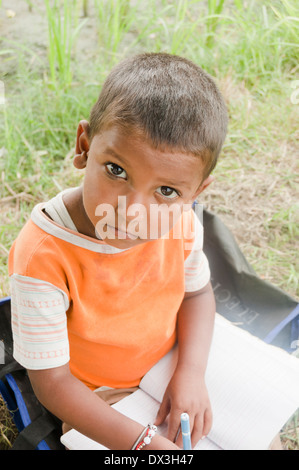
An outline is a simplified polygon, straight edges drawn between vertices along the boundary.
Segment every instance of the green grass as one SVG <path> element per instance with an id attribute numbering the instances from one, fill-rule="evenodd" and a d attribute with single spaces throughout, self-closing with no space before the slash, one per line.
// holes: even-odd
<path id="1" fill-rule="evenodd" d="M 163 51 L 184 55 L 200 65 L 215 77 L 227 101 L 230 115 L 229 133 L 218 165 L 215 171 L 216 180 L 204 196 L 203 202 L 220 215 L 236 236 L 241 248 L 260 276 L 279 286 L 299 300 L 298 263 L 298 139 L 298 105 L 290 100 L 298 74 L 298 54 L 299 12 L 296 0 L 257 1 L 224 0 L 188 1 L 149 0 L 145 2 L 125 0 L 100 1 L 58 0 L 44 0 L 44 5 L 28 1 L 28 14 L 44 15 L 48 30 L 47 49 L 39 48 L 23 39 L 0 37 L 0 80 L 4 81 L 6 103 L 0 107 L 0 297 L 8 295 L 7 259 L 9 248 L 37 202 L 47 199 L 65 187 L 78 185 L 82 176 L 72 168 L 72 157 L 78 120 L 89 117 L 90 109 L 111 66 L 125 56 L 142 51 Z M 299 448 L 297 419 L 288 429 L 289 443 L 295 448 Z M 94 40 L 80 50 L 80 45 L 89 34 L 91 25 L 96 28 Z M 0 0 L 0 20 L 5 17 L 4 6 Z"/>
<path id="2" fill-rule="evenodd" d="M 54 88 L 66 88 L 70 86 L 73 78 L 71 65 L 72 59 L 71 53 L 74 46 L 80 30 L 84 26 L 85 20 L 79 22 L 78 15 L 78 4 L 77 0 L 54 0 L 54 3 L 48 0 L 44 0 L 46 7 L 46 11 L 48 22 L 48 31 L 49 35 L 48 46 L 48 56 L 50 71 L 51 83 Z"/>

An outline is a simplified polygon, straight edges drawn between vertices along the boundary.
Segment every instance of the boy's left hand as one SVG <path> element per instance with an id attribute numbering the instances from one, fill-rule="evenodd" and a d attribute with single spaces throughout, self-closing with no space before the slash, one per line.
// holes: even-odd
<path id="1" fill-rule="evenodd" d="M 155 422 L 157 426 L 161 425 L 169 414 L 168 429 L 168 439 L 176 443 L 179 447 L 183 447 L 181 432 L 177 435 L 180 428 L 180 414 L 185 412 L 189 414 L 192 445 L 192 449 L 197 442 L 208 434 L 212 426 L 212 412 L 209 398 L 205 382 L 204 377 L 194 370 L 184 367 L 176 370 L 166 390 L 159 410 Z"/>

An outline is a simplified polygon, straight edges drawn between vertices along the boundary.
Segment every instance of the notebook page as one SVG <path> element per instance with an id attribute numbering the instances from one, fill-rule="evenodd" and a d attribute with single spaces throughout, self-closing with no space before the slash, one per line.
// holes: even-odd
<path id="1" fill-rule="evenodd" d="M 252 450 L 267 449 L 272 440 L 299 405 L 299 360 L 279 348 L 268 345 L 241 329 L 234 327 L 222 317 L 217 317 L 217 321 L 213 341 L 206 377 L 206 381 L 213 410 L 214 422 L 212 430 L 209 437 L 222 447 L 226 449 L 247 449 Z"/>
<path id="2" fill-rule="evenodd" d="M 213 426 L 209 435 L 210 439 L 224 449 L 267 449 L 272 440 L 299 405 L 299 360 L 279 348 L 266 344 L 240 328 L 236 327 L 217 314 L 214 333 L 206 375 L 206 382 L 211 402 L 213 413 Z M 174 370 L 177 356 L 177 350 L 172 358 L 170 353 L 161 360 L 142 380 L 140 387 L 161 401 L 166 386 Z"/>
<path id="3" fill-rule="evenodd" d="M 77 431 L 73 429 L 61 436 L 60 440 L 63 445 L 69 450 L 107 450 L 107 448 Z"/>

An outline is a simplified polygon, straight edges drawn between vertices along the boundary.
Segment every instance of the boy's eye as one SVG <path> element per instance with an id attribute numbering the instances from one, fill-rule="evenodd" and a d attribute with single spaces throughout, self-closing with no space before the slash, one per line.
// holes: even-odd
<path id="1" fill-rule="evenodd" d="M 157 189 L 158 193 L 167 198 L 171 199 L 175 198 L 179 196 L 178 192 L 174 189 L 166 186 L 161 186 L 161 187 Z"/>
<path id="2" fill-rule="evenodd" d="M 107 163 L 106 166 L 108 173 L 116 177 L 125 178 L 126 178 L 126 173 L 124 169 L 118 165 L 114 163 Z"/>

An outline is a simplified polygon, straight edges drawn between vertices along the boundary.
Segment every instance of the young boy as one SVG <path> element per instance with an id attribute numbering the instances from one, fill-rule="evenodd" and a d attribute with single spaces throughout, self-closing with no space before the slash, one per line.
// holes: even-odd
<path id="1" fill-rule="evenodd" d="M 177 449 L 182 446 L 181 436 L 176 440 L 182 411 L 189 413 L 193 444 L 209 432 L 212 422 L 212 413 L 205 382 L 205 373 L 214 324 L 215 306 L 207 260 L 202 251 L 202 228 L 191 207 L 196 198 L 212 181 L 211 171 L 215 166 L 226 134 L 227 114 L 224 102 L 212 79 L 200 68 L 186 59 L 166 54 L 140 54 L 123 61 L 112 70 L 91 113 L 90 122 L 82 121 L 78 125 L 74 166 L 86 170 L 82 187 L 68 189 L 49 202 L 35 207 L 29 220 L 14 243 L 9 256 L 15 358 L 27 369 L 36 394 L 45 407 L 67 424 L 111 449 L 131 449 L 134 443 L 143 442 L 143 426 L 117 412 L 108 405 L 136 389 L 143 375 L 178 342 L 179 356 L 176 369 L 165 393 L 155 424 L 159 425 L 168 417 L 168 439 L 153 433 L 144 449 Z"/>

